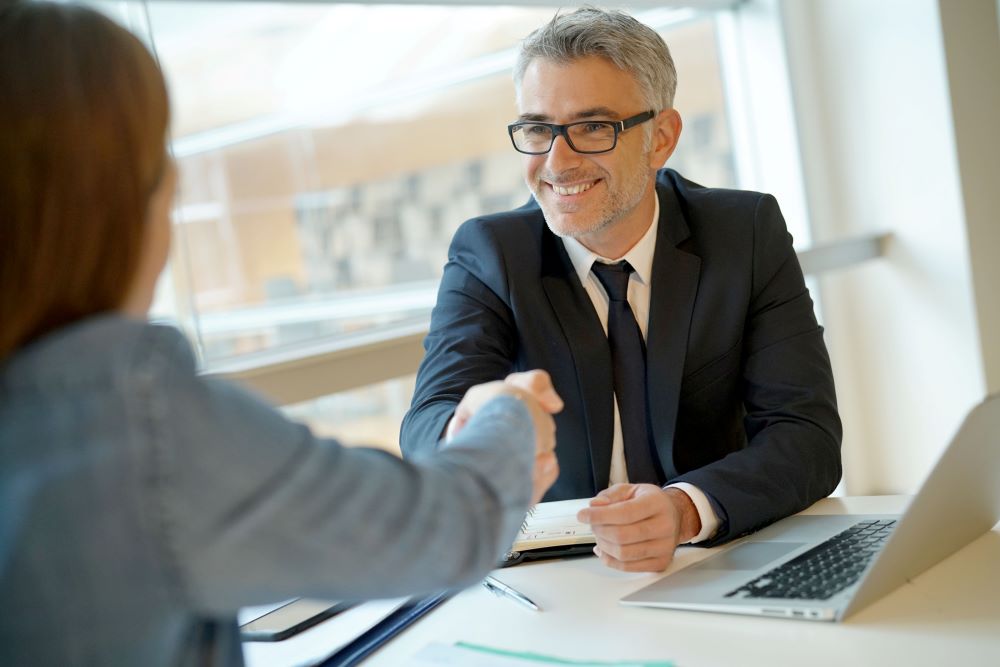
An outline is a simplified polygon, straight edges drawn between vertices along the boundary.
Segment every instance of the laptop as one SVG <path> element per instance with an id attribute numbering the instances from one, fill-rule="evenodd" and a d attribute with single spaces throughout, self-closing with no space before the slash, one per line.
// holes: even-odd
<path id="1" fill-rule="evenodd" d="M 685 568 L 621 599 L 624 605 L 756 615 L 820 621 L 838 621 L 873 602 L 992 529 L 1000 519 L 1000 394 L 987 398 L 973 409 L 902 515 L 796 515 L 780 521 L 733 544 L 729 549 Z"/>

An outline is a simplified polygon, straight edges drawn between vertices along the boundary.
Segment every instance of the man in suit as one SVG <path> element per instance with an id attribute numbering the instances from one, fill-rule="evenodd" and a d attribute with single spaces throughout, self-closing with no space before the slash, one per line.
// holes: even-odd
<path id="1" fill-rule="evenodd" d="M 668 566 L 678 543 L 713 545 L 747 533 L 804 508 L 830 493 L 839 481 L 841 428 L 828 355 L 790 238 L 774 197 L 759 193 L 705 188 L 662 166 L 673 152 L 683 125 L 672 106 L 676 75 L 667 46 L 655 32 L 622 12 L 585 8 L 554 19 L 525 39 L 514 71 L 520 117 L 509 129 L 514 148 L 524 154 L 525 178 L 534 198 L 518 210 L 468 220 L 453 238 L 411 407 L 402 425 L 401 444 L 408 455 L 447 434 L 455 406 L 468 387 L 521 369 L 546 368 L 566 406 L 556 418 L 561 474 L 545 500 L 596 496 L 579 517 L 592 525 L 598 541 L 595 551 L 608 566 L 630 571 L 657 571 Z"/>

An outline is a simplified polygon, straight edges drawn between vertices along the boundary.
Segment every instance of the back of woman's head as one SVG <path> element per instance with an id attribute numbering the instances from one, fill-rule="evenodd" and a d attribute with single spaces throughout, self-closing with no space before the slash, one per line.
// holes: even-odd
<path id="1" fill-rule="evenodd" d="M 147 205 L 166 167 L 165 138 L 168 120 L 167 94 L 162 76 L 152 57 L 138 39 L 96 11 L 77 6 L 22 2 L 0 4 L 0 275 L 0 359 L 39 336 L 84 317 L 120 308 L 133 281 L 142 253 Z"/>

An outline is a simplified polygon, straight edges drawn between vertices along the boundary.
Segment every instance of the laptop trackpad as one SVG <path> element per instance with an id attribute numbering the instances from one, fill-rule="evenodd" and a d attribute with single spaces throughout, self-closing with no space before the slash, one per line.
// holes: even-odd
<path id="1" fill-rule="evenodd" d="M 696 569 L 727 570 L 756 570 L 766 565 L 772 561 L 802 546 L 805 543 L 777 542 L 751 542 L 736 547 L 716 556 L 711 557 L 692 567 Z"/>

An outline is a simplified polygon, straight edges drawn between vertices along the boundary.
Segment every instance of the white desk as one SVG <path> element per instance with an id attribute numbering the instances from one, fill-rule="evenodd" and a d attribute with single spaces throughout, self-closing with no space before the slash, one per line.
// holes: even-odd
<path id="1" fill-rule="evenodd" d="M 619 573 L 602 566 L 595 557 L 524 565 L 495 572 L 499 578 L 531 597 L 544 611 L 534 612 L 491 594 L 480 586 L 467 589 L 420 620 L 365 661 L 364 667 L 400 666 L 428 643 L 464 641 L 517 651 L 533 651 L 571 659 L 658 659 L 675 661 L 679 667 L 711 665 L 834 665 L 927 665 L 955 667 L 971 665 L 1000 666 L 1000 526 L 907 584 L 840 624 L 619 606 L 618 599 L 664 575 Z M 899 513 L 905 507 L 907 496 L 824 499 L 805 513 Z M 668 573 L 708 556 L 711 550 L 682 547 Z M 320 636 L 323 624 L 307 632 Z"/>

